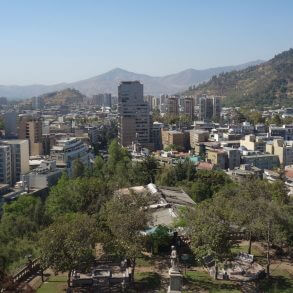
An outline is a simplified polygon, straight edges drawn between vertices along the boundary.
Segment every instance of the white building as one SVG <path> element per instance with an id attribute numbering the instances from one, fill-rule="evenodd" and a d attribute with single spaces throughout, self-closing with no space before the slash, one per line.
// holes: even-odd
<path id="1" fill-rule="evenodd" d="M 73 168 L 73 163 L 77 158 L 82 162 L 85 168 L 89 167 L 90 163 L 90 158 L 87 145 L 80 140 L 74 137 L 60 140 L 56 140 L 56 145 L 51 148 L 50 155 L 51 159 L 56 161 L 57 166 L 61 168 L 66 168 L 69 176 L 72 176 Z"/>
<path id="2" fill-rule="evenodd" d="M 29 170 L 29 144 L 28 140 L 12 139 L 14 140 L 5 140 L 1 141 L 2 144 L 10 146 L 11 152 L 11 169 L 12 185 L 13 185 L 21 179 L 21 175 L 25 174 L 30 171 Z"/>
<path id="3" fill-rule="evenodd" d="M 55 185 L 58 181 L 62 174 L 62 171 L 56 167 L 56 161 L 52 161 L 46 160 L 41 162 L 40 166 L 36 168 L 29 173 L 25 175 L 23 175 L 22 181 L 26 182 L 28 188 L 31 189 L 43 189 Z"/>

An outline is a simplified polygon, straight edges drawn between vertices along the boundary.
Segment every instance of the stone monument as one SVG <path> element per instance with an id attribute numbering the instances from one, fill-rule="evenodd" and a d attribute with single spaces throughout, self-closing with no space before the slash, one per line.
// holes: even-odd
<path id="1" fill-rule="evenodd" d="M 174 246 L 172 246 L 171 249 L 172 249 L 170 258 L 171 260 L 171 268 L 169 269 L 170 283 L 168 289 L 168 293 L 180 293 L 182 288 L 182 276 L 180 272 L 178 267 L 178 263 L 177 252 Z"/>

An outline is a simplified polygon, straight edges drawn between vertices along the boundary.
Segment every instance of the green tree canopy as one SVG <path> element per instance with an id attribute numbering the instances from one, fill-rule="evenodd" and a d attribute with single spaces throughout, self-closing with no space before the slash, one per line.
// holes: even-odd
<path id="1" fill-rule="evenodd" d="M 52 224 L 41 232 L 39 242 L 41 257 L 41 263 L 44 268 L 50 267 L 56 271 L 68 272 L 68 285 L 70 285 L 70 278 L 72 270 L 75 269 L 83 270 L 88 268 L 93 264 L 94 256 L 94 248 L 97 241 L 97 228 L 95 219 L 85 214 L 68 214 L 56 219 L 53 224 Z"/>

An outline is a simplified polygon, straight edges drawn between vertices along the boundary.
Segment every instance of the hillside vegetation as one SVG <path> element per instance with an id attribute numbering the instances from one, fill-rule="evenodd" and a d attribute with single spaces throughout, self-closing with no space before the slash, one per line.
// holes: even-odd
<path id="1" fill-rule="evenodd" d="M 186 95 L 201 95 L 203 94 L 223 96 L 223 104 L 227 106 L 247 106 L 252 107 L 275 106 L 293 106 L 293 49 L 289 50 L 277 55 L 272 59 L 259 65 L 249 67 L 242 70 L 225 73 L 212 77 L 211 80 L 198 86 L 195 89 L 186 91 Z"/>

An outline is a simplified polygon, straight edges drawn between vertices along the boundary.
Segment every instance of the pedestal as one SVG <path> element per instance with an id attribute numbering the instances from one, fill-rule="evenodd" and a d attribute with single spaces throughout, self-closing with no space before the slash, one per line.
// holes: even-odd
<path id="1" fill-rule="evenodd" d="M 182 287 L 182 276 L 179 270 L 175 270 L 171 268 L 169 271 L 170 280 L 170 284 L 168 288 L 168 293 L 181 293 Z"/>

